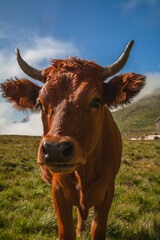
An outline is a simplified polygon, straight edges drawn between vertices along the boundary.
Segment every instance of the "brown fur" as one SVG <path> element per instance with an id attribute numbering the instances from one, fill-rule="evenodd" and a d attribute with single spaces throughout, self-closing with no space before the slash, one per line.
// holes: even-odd
<path id="1" fill-rule="evenodd" d="M 59 240 L 72 240 L 76 239 L 76 233 L 74 227 L 72 215 L 72 209 L 73 205 L 77 206 L 78 213 L 77 236 L 80 236 L 81 232 L 84 228 L 84 222 L 87 218 L 89 210 L 93 205 L 94 209 L 94 216 L 91 227 L 91 236 L 93 240 L 100 240 L 105 239 L 107 219 L 113 197 L 114 191 L 115 178 L 120 166 L 122 149 L 122 145 L 120 133 L 116 124 L 113 119 L 108 107 L 116 106 L 128 103 L 141 89 L 145 83 L 145 77 L 139 74 L 131 73 L 116 76 L 108 83 L 104 83 L 103 68 L 95 63 L 71 57 L 65 60 L 60 60 L 52 61 L 52 65 L 41 73 L 47 81 L 42 88 L 27 80 L 22 80 L 8 81 L 1 85 L 3 96 L 13 103 L 18 110 L 29 108 L 33 109 L 38 98 L 42 105 L 42 117 L 44 132 L 40 142 L 37 161 L 40 165 L 42 174 L 44 180 L 52 184 L 52 189 L 54 204 L 58 220 L 59 232 Z M 60 173 L 58 169 L 53 169 L 45 163 L 42 148 L 43 142 L 49 142 L 56 143 L 68 141 L 73 142 L 74 150 L 72 157 L 68 161 L 77 167 L 69 171 L 65 169 Z M 90 107 L 92 100 L 97 97 L 102 99 L 100 105 L 96 108 Z"/>
<path id="2" fill-rule="evenodd" d="M 1 84 L 1 87 L 3 94 L 2 96 L 8 99 L 8 101 L 14 103 L 15 108 L 18 110 L 26 110 L 26 108 L 33 109 L 33 108 L 35 105 L 39 90 L 40 90 L 40 87 L 37 85 L 28 80 L 24 79 L 21 80 L 17 79 L 15 80 L 7 80 L 5 83 Z"/>
<path id="3" fill-rule="evenodd" d="M 145 84 L 145 76 L 139 74 L 131 73 L 127 73 L 129 74 L 124 74 L 118 75 L 113 78 L 112 78 L 110 82 L 106 84 L 104 82 L 104 97 L 105 97 L 109 107 L 112 106 L 117 107 L 117 106 L 129 103 L 132 99 L 132 98 L 136 96 L 144 86 Z"/>

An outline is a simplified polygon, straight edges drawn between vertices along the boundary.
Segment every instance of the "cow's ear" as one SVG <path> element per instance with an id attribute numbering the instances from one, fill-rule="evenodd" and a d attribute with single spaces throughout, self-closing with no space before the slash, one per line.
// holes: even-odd
<path id="1" fill-rule="evenodd" d="M 39 94 L 39 91 L 41 87 L 37 85 L 26 79 L 20 79 L 22 80 L 15 79 L 17 80 L 8 80 L 0 85 L 2 92 L 2 96 L 8 99 L 8 101 L 13 103 L 15 107 L 19 110 L 24 110 L 28 108 L 31 109 L 33 109 L 36 103 L 37 98 Z"/>
<path id="2" fill-rule="evenodd" d="M 114 77 L 107 83 L 104 83 L 103 85 L 104 97 L 105 104 L 106 102 L 109 107 L 118 107 L 118 105 L 121 105 L 129 103 L 132 98 L 138 94 L 141 89 L 145 86 L 146 77 L 143 75 L 138 74 L 134 73 L 126 73 L 128 74 L 124 74 L 118 75 Z"/>

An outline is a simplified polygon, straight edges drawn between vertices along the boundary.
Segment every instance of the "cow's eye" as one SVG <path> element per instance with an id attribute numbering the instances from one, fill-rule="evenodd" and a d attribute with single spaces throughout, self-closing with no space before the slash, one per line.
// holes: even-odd
<path id="1" fill-rule="evenodd" d="M 97 97 L 98 98 L 95 98 L 91 101 L 90 106 L 90 108 L 98 108 L 100 106 L 101 100 L 101 99 Z"/>
<path id="2" fill-rule="evenodd" d="M 39 111 L 42 110 L 42 105 L 40 101 L 38 100 L 35 105 L 34 107 L 35 111 Z"/>

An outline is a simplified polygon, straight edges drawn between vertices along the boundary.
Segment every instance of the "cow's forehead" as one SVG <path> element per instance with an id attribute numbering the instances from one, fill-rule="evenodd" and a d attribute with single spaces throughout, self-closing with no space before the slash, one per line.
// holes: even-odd
<path id="1" fill-rule="evenodd" d="M 44 101 L 56 102 L 61 101 L 64 97 L 70 99 L 81 100 L 81 98 L 94 93 L 101 94 L 102 83 L 104 79 L 103 74 L 103 68 L 95 63 L 96 62 L 91 62 L 73 57 L 64 60 L 60 60 L 54 61 L 50 67 L 44 70 L 43 69 L 43 74 L 47 80 L 40 92 L 40 97 L 44 99 Z"/>
<path id="2" fill-rule="evenodd" d="M 102 81 L 104 80 L 103 71 L 104 73 L 104 68 L 92 61 L 88 61 L 81 59 L 79 59 L 75 57 L 71 57 L 64 60 L 59 60 L 53 61 L 51 66 L 50 67 L 45 69 L 42 71 L 42 75 L 44 76 L 47 81 L 54 80 L 54 81 L 58 80 L 60 83 L 60 80 L 63 80 L 63 75 L 66 79 L 67 77 L 71 80 L 75 80 L 77 79 L 79 84 L 82 81 L 88 81 L 93 78 L 97 79 L 97 81 Z"/>
<path id="3" fill-rule="evenodd" d="M 40 98 L 44 100 L 42 101 L 53 103 L 57 103 L 64 99 L 64 98 L 69 100 L 72 101 L 78 102 L 82 102 L 82 100 L 89 99 L 95 96 L 98 96 L 102 94 L 102 83 L 99 79 L 98 80 L 96 75 L 93 75 L 93 76 L 82 71 L 79 73 L 75 73 L 67 71 L 67 72 L 60 73 L 60 72 L 54 75 L 53 76 L 50 80 L 45 83 L 40 92 Z"/>

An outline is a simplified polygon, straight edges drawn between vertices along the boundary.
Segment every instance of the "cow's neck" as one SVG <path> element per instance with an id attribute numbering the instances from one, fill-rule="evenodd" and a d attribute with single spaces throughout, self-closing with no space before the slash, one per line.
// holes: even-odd
<path id="1" fill-rule="evenodd" d="M 101 146 L 102 148 L 101 140 L 99 140 L 96 147 L 94 151 L 88 158 L 86 162 L 87 162 L 87 164 L 80 167 L 75 173 L 78 180 L 79 189 L 80 193 L 80 199 L 79 201 L 80 207 L 79 207 L 81 214 L 84 220 L 87 217 L 89 208 L 90 208 L 90 203 L 87 201 L 89 200 L 88 191 L 92 184 L 98 180 L 100 175 L 102 172 L 103 165 L 101 161 Z"/>
<path id="2" fill-rule="evenodd" d="M 101 160 L 102 160 L 101 156 L 102 150 L 102 138 L 100 133 L 100 136 L 95 147 L 93 152 L 90 153 L 90 155 L 88 155 L 86 160 L 86 164 L 84 165 L 77 171 L 79 176 L 80 176 L 81 181 L 80 185 L 81 183 L 82 188 L 86 188 L 101 175 L 102 171 L 102 164 Z"/>

